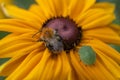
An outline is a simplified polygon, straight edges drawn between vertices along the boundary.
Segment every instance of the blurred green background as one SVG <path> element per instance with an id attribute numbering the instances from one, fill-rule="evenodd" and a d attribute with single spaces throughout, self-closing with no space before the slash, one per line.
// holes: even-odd
<path id="1" fill-rule="evenodd" d="M 97 2 L 110 2 L 116 4 L 116 10 L 115 11 L 116 17 L 117 19 L 112 23 L 120 24 L 120 0 L 97 0 Z M 25 9 L 28 9 L 31 4 L 35 3 L 35 1 L 33 0 L 13 0 L 14 2 L 13 3 L 18 6 Z M 9 34 L 10 33 L 6 32 L 0 31 L 0 39 L 1 39 L 5 36 Z M 3 58 L 5 59 L 1 58 L 3 59 L 0 58 L 0 65 L 1 65 L 5 62 L 9 60 L 9 58 Z M 120 46 L 111 44 L 109 45 L 114 48 L 120 52 Z M 0 79 L 0 80 L 4 80 L 6 78 L 1 76 Z"/>

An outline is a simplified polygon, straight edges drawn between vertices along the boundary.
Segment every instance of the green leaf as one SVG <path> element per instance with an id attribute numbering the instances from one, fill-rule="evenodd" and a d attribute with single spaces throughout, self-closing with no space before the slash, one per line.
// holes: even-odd
<path id="1" fill-rule="evenodd" d="M 118 45 L 110 44 L 110 46 L 119 52 L 120 52 L 120 45 Z"/>
<path id="2" fill-rule="evenodd" d="M 97 2 L 110 2 L 115 4 L 116 6 L 115 12 L 116 18 L 116 20 L 112 23 L 120 24 L 120 0 L 97 0 Z"/>
<path id="3" fill-rule="evenodd" d="M 0 65 L 1 65 L 10 59 L 11 58 L 0 58 Z"/>
<path id="4" fill-rule="evenodd" d="M 6 77 L 2 76 L 0 76 L 0 80 L 5 80 Z"/>
<path id="5" fill-rule="evenodd" d="M 31 5 L 32 4 L 36 3 L 35 2 L 35 0 L 14 0 L 14 4 L 15 4 L 20 7 L 26 9 L 28 9 Z"/>
<path id="6" fill-rule="evenodd" d="M 96 54 L 90 46 L 84 46 L 80 48 L 79 51 L 80 58 L 83 63 L 87 65 L 91 65 L 95 63 L 96 59 Z"/>
<path id="7" fill-rule="evenodd" d="M 0 39 L 1 39 L 7 35 L 11 33 L 8 32 L 0 31 Z"/>

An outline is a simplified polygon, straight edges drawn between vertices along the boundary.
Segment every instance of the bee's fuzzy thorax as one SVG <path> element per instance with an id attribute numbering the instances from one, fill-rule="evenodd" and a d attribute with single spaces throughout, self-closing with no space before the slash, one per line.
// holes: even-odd
<path id="1" fill-rule="evenodd" d="M 52 38 L 54 36 L 51 34 L 55 34 L 54 33 L 51 28 L 42 28 L 45 30 L 42 30 L 41 35 L 42 39 L 44 36 L 45 40 L 47 38 Z"/>

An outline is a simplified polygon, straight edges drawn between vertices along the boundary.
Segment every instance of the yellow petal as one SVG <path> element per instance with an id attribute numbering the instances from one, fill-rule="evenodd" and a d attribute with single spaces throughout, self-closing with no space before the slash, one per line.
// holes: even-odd
<path id="1" fill-rule="evenodd" d="M 30 6 L 29 11 L 35 15 L 40 18 L 39 24 L 43 24 L 48 18 L 46 17 L 44 12 L 42 12 L 46 9 L 42 10 L 37 4 L 34 4 Z"/>
<path id="2" fill-rule="evenodd" d="M 57 57 L 56 62 L 54 66 L 54 73 L 52 79 L 55 79 L 56 80 L 60 77 L 62 68 L 62 63 L 61 58 L 62 56 L 61 55 Z"/>
<path id="3" fill-rule="evenodd" d="M 97 27 L 109 24 L 110 23 L 115 19 L 114 10 L 114 5 L 109 3 L 103 3 L 105 2 L 101 3 L 98 3 L 94 4 L 91 8 L 86 11 L 78 16 L 75 20 L 76 21 L 78 25 L 83 27 L 83 29 L 88 29 Z"/>
<path id="4" fill-rule="evenodd" d="M 0 19 L 5 17 L 1 9 L 0 10 Z"/>
<path id="5" fill-rule="evenodd" d="M 56 6 L 52 7 L 54 6 L 49 3 L 54 3 L 55 0 L 50 1 L 52 0 L 37 0 L 35 1 L 39 4 L 38 8 L 40 8 L 37 10 L 41 10 L 39 11 L 43 13 L 42 16 L 44 16 L 48 19 L 50 19 L 52 16 L 53 18 L 56 13 L 55 11 L 57 10 L 53 9 L 58 6 Z M 57 2 L 61 2 L 59 1 L 57 0 Z M 55 3 L 54 5 L 56 5 Z"/>
<path id="6" fill-rule="evenodd" d="M 102 63 L 101 65 L 100 62 L 99 63 L 98 59 L 99 61 L 98 56 L 96 62 L 94 65 L 88 66 L 85 67 L 85 70 L 88 70 L 92 76 L 89 77 L 93 80 L 98 80 L 98 75 L 100 80 L 113 79 L 114 80 L 113 74 L 112 76 L 109 72 L 108 70 L 107 72 L 107 70 Z M 106 73 L 107 73 L 107 74 L 106 75 Z"/>
<path id="7" fill-rule="evenodd" d="M 50 58 L 50 54 L 48 50 L 47 48 L 43 54 L 43 56 L 40 61 L 34 68 L 25 78 L 25 80 L 39 80 L 41 77 L 42 73 L 43 73 L 46 66 L 46 64 L 49 60 Z"/>
<path id="8" fill-rule="evenodd" d="M 96 3 L 92 8 L 99 8 L 103 9 L 108 12 L 110 13 L 114 13 L 115 7 L 115 5 L 111 3 L 105 2 L 98 2 L 100 3 Z"/>
<path id="9" fill-rule="evenodd" d="M 30 46 L 25 46 L 22 48 L 18 50 L 14 50 L 13 52 L 13 49 L 7 50 L 9 51 L 4 51 L 4 53 L 1 53 L 0 57 L 4 58 L 7 57 L 14 57 L 12 56 L 17 55 L 21 56 L 26 54 L 30 54 L 28 53 L 35 49 L 39 47 L 39 48 L 44 49 L 37 44 L 34 45 Z M 9 49 L 9 48 L 8 47 L 8 49 Z M 2 52 L 3 52 L 3 51 L 2 50 Z M 11 53 L 10 54 L 10 52 L 11 52 Z"/>
<path id="10" fill-rule="evenodd" d="M 111 80 L 111 79 L 114 80 L 118 79 L 114 76 L 113 75 L 111 72 L 111 70 L 108 70 L 106 69 L 101 61 L 102 60 L 98 60 L 98 65 L 100 66 L 96 68 L 100 68 L 99 69 L 100 74 L 104 74 L 102 75 L 106 78 L 104 79 Z M 106 74 L 107 74 L 107 75 L 106 76 Z"/>
<path id="11" fill-rule="evenodd" d="M 87 14 L 87 16 L 84 17 L 84 20 L 81 22 L 81 25 L 86 25 L 98 20 L 98 19 L 100 19 L 100 18 L 108 18 L 109 16 L 113 16 L 108 14 L 108 13 L 104 12 L 103 10 L 100 10 L 97 12 L 97 14 L 95 12 L 94 13 L 92 12 L 91 15 L 89 14 L 89 15 Z M 106 24 L 105 22 L 103 23 L 104 26 Z M 83 26 L 83 29 L 84 29 L 84 26 Z M 97 24 L 96 26 L 98 26 Z M 94 26 L 91 26 L 94 27 Z M 94 10 L 95 11 L 95 10 Z M 92 13 L 93 13 L 93 14 Z M 111 20 L 112 21 L 112 20 Z M 100 25 L 99 25 L 100 26 Z"/>
<path id="12" fill-rule="evenodd" d="M 111 24 L 110 27 L 116 32 L 120 35 L 120 25 L 115 24 Z"/>
<path id="13" fill-rule="evenodd" d="M 1 24 L 0 27 L 0 31 L 13 32 L 17 33 L 21 33 L 32 32 L 32 29 L 24 28 L 19 27 L 14 25 L 5 24 Z"/>
<path id="14" fill-rule="evenodd" d="M 26 38 L 28 37 L 24 35 L 26 34 L 23 35 L 14 37 L 11 37 L 9 40 L 9 36 L 7 40 L 7 38 L 1 40 L 0 43 L 0 47 L 1 51 L 0 52 L 0 56 L 1 58 L 6 57 L 11 57 L 18 54 L 17 53 L 19 54 L 21 51 L 21 55 L 25 55 L 23 54 L 28 53 L 26 51 L 30 52 L 32 50 L 39 47 L 39 49 L 41 45 L 42 46 L 41 50 L 42 49 L 44 48 L 42 45 L 42 43 L 39 43 L 35 41 L 32 41 L 32 38 Z"/>
<path id="15" fill-rule="evenodd" d="M 41 59 L 42 55 L 43 51 L 42 53 L 39 49 L 36 49 L 34 50 L 30 53 L 29 54 L 22 62 L 17 68 L 18 69 L 14 69 L 16 70 L 12 72 L 9 76 L 8 78 L 7 76 L 7 80 L 12 80 L 10 79 L 18 80 L 23 79 L 26 75 L 27 77 L 27 73 L 28 75 L 30 71 L 38 64 Z M 10 66 L 10 65 L 9 64 L 9 66 Z"/>
<path id="16" fill-rule="evenodd" d="M 12 2 L 12 0 L 0 0 L 0 3 L 5 2 L 3 3 L 7 3 L 7 4 Z"/>
<path id="17" fill-rule="evenodd" d="M 96 60 L 97 66 L 96 66 L 96 69 L 98 71 L 99 75 L 101 75 L 101 77 L 103 77 L 100 79 L 105 80 L 106 79 L 110 80 L 111 78 L 112 80 L 116 80 L 116 77 L 115 76 L 113 76 L 113 74 L 111 73 L 111 70 L 106 69 L 106 68 L 100 58 L 98 57 L 98 60 Z M 99 53 L 96 53 L 99 54 Z M 96 76 L 97 77 L 97 75 Z M 102 57 L 103 57 L 103 56 Z M 109 66 L 108 67 L 109 67 Z M 102 78 L 103 78 L 103 79 Z"/>
<path id="18" fill-rule="evenodd" d="M 119 64 L 120 64 L 120 56 L 119 52 L 118 52 L 107 44 L 104 43 L 99 40 L 95 39 L 91 40 L 90 40 L 89 44 L 92 45 L 92 46 L 100 51 L 101 51 L 106 55 L 111 58 Z"/>
<path id="19" fill-rule="evenodd" d="M 120 68 L 119 64 L 118 64 L 113 60 L 115 59 L 112 59 L 106 55 L 101 51 L 96 48 L 94 48 L 97 53 L 100 53 L 98 54 L 101 59 L 100 63 L 101 62 L 103 62 L 103 63 L 106 68 L 106 71 L 108 68 L 109 73 L 113 75 L 116 79 L 120 79 L 120 70 L 119 72 Z M 113 79 L 112 78 L 112 80 L 113 80 Z"/>
<path id="20" fill-rule="evenodd" d="M 62 52 L 61 55 L 62 68 L 60 77 L 57 78 L 60 80 L 68 80 L 69 73 L 71 73 L 71 67 L 67 56 L 66 52 Z"/>
<path id="21" fill-rule="evenodd" d="M 50 1 L 52 0 L 46 0 L 42 1 L 40 0 L 36 0 L 39 5 L 39 7 L 42 7 L 39 9 L 38 10 L 42 9 L 41 10 L 40 12 L 45 14 L 41 14 L 47 17 L 48 18 L 50 18 L 49 16 L 54 17 L 57 17 L 60 16 L 58 17 L 62 16 L 66 17 L 68 15 L 67 10 L 68 12 L 68 6 L 70 1 L 68 0 L 57 0 L 59 1 L 54 0 Z M 43 5 L 46 4 L 46 6 Z M 38 13 L 37 10 L 36 12 Z M 50 15 L 48 16 L 46 15 Z"/>
<path id="22" fill-rule="evenodd" d="M 44 72 L 43 70 L 41 77 L 40 75 L 39 79 L 43 80 L 47 79 L 45 80 L 52 80 L 52 77 L 54 73 L 53 67 L 55 66 L 56 60 L 57 59 L 51 59 L 53 58 L 49 59 L 49 60 L 45 67 Z"/>
<path id="23" fill-rule="evenodd" d="M 109 14 L 102 17 L 99 17 L 99 18 L 88 23 L 83 25 L 83 29 L 89 29 L 94 28 L 100 26 L 108 25 L 109 24 L 115 19 L 115 15 L 111 14 Z"/>
<path id="24" fill-rule="evenodd" d="M 14 27 L 19 28 L 28 29 L 28 30 L 32 29 L 33 31 L 39 29 L 39 26 L 37 24 L 33 24 L 33 23 L 29 21 L 25 21 L 17 19 L 2 19 L 1 21 L 0 19 L 0 24 L 4 26 L 4 25 L 8 26 L 6 25 L 11 26 L 16 26 Z M 0 30 L 2 30 L 2 26 L 0 27 L 1 29 Z M 13 28 L 11 27 L 6 27 L 9 28 Z M 19 31 L 17 28 L 16 31 Z M 13 22 L 14 22 L 14 23 L 13 24 Z"/>
<path id="25" fill-rule="evenodd" d="M 89 19 L 90 16 L 92 19 L 95 19 L 97 17 L 98 18 L 100 16 L 107 14 L 103 9 L 96 8 L 96 9 L 90 9 L 85 12 L 79 16 L 78 17 L 76 20 L 77 23 L 80 23 L 78 24 L 79 26 L 83 24 L 82 22 L 85 22 L 85 20 L 87 20 L 87 18 Z M 97 16 L 95 17 L 94 15 L 98 15 L 98 17 Z M 94 17 L 92 17 L 93 15 Z M 96 13 L 98 13 L 96 14 Z"/>
<path id="26" fill-rule="evenodd" d="M 95 28 L 83 31 L 83 36 L 90 38 L 94 38 L 93 37 L 101 40 L 108 43 L 111 43 L 120 45 L 120 36 L 116 33 L 118 32 L 113 31 L 111 28 L 106 26 L 107 27 L 103 27 Z"/>
<path id="27" fill-rule="evenodd" d="M 72 65 L 74 72 L 76 73 L 75 78 L 79 80 L 89 79 L 88 73 L 89 74 L 88 72 L 87 74 L 81 66 L 79 62 L 80 62 L 80 59 L 79 58 L 75 56 L 75 55 L 71 50 L 70 57 L 70 61 Z"/>
<path id="28" fill-rule="evenodd" d="M 34 41 L 32 37 L 30 37 L 30 34 L 26 33 L 27 34 L 15 35 L 14 36 L 12 35 L 8 36 L 1 40 L 0 43 L 1 49 L 4 49 L 5 47 L 9 47 L 13 45 L 13 44 L 24 43 L 26 42 L 31 43 L 31 41 L 34 45 L 34 42 L 32 41 Z M 3 46 L 4 44 L 4 48 Z M 27 39 L 27 37 L 28 37 L 28 38 Z"/>
<path id="29" fill-rule="evenodd" d="M 2 2 L 3 3 L 8 4 L 10 4 L 14 1 L 12 0 L 0 0 L 0 20 L 2 18 L 6 18 L 6 16 L 5 16 L 3 11 L 1 7 Z"/>
<path id="30" fill-rule="evenodd" d="M 68 8 L 70 1 L 71 0 L 61 0 L 62 2 L 62 6 L 61 4 L 62 10 L 62 15 L 63 17 L 67 17 L 68 15 Z"/>
<path id="31" fill-rule="evenodd" d="M 80 0 L 71 0 L 68 8 L 68 13 L 70 17 L 70 18 L 74 19 L 77 15 L 78 17 L 78 13 L 79 15 L 82 10 L 85 2 L 86 1 Z M 94 0 L 92 0 L 92 1 L 93 1 Z"/>
<path id="32" fill-rule="evenodd" d="M 40 22 L 40 18 L 34 14 L 29 11 L 23 9 L 13 5 L 5 5 L 5 8 L 9 16 L 13 18 L 16 18 L 24 20 L 31 21 L 34 23 L 39 23 Z"/>
<path id="33" fill-rule="evenodd" d="M 115 79 L 111 73 L 101 64 L 100 63 L 99 61 L 98 63 L 99 58 L 98 60 L 98 56 L 96 62 L 96 63 L 92 65 L 88 66 L 83 63 L 80 61 L 79 62 L 79 57 L 77 62 L 80 64 L 77 64 L 81 67 L 80 68 L 76 67 L 78 66 L 74 64 L 76 63 L 75 62 L 71 62 L 74 63 L 73 66 L 75 66 L 77 72 L 78 70 L 78 72 L 74 74 L 78 75 L 75 80 L 77 79 L 82 80 L 88 80 L 86 79 L 97 80 L 99 75 L 99 79 L 103 80 L 108 79 L 113 79 L 114 80 Z M 73 60 L 74 59 L 73 56 L 75 56 L 75 54 L 70 56 L 73 58 L 70 59 Z M 83 71 L 80 71 L 80 69 L 83 69 Z M 82 79 L 80 78 L 82 75 L 83 78 Z M 77 58 L 78 57 L 74 58 L 77 59 Z M 79 74 L 77 73 L 80 72 Z M 78 77 L 79 75 L 79 79 Z M 83 73 L 84 72 L 86 73 Z"/>
<path id="34" fill-rule="evenodd" d="M 89 79 L 94 80 L 98 80 L 98 75 L 99 77 L 99 79 L 102 80 L 109 79 L 107 80 L 113 79 L 111 80 L 115 80 L 118 78 L 114 76 L 113 75 L 111 72 L 111 70 L 106 69 L 106 68 L 103 63 L 99 57 L 98 53 L 99 55 L 100 53 L 95 50 L 93 44 L 91 44 L 89 45 L 90 47 L 91 45 L 96 52 L 97 57 L 96 55 L 96 60 L 95 64 L 88 66 L 83 63 L 83 66 L 81 67 L 83 67 L 85 71 L 84 72 L 88 73 L 90 73 L 85 75 L 89 75 Z M 100 44 L 95 44 L 98 45 Z M 88 45 L 87 43 L 86 45 Z M 104 57 L 103 55 L 102 57 Z M 103 47 L 103 46 L 102 45 L 102 47 Z M 109 66 L 108 65 L 108 67 L 109 67 Z M 88 71 L 89 72 L 87 72 L 87 71 Z"/>
<path id="35" fill-rule="evenodd" d="M 24 59 L 25 59 L 26 55 L 22 56 L 16 56 L 11 59 L 7 62 L 1 66 L 0 67 L 0 75 L 5 76 L 7 76 L 11 74 L 21 63 Z"/>
<path id="36" fill-rule="evenodd" d="M 82 12 L 86 11 L 92 7 L 94 5 L 95 5 L 96 0 L 85 0 L 85 3 L 84 8 Z"/>
<path id="37" fill-rule="evenodd" d="M 3 57 L 9 57 L 13 56 L 18 53 L 21 52 L 22 52 L 21 54 L 25 54 L 23 52 L 24 52 L 26 51 L 24 49 L 30 48 L 30 45 L 34 45 L 30 43 L 19 43 L 21 44 L 17 44 L 13 46 L 6 48 L 2 50 L 1 49 L 0 56 L 1 57 L 5 58 Z M 26 47 L 27 47 L 28 48 L 26 48 Z M 16 50 L 17 50 L 17 51 L 16 52 Z"/>
<path id="38" fill-rule="evenodd" d="M 80 14 L 84 12 L 92 6 L 95 2 L 95 0 L 89 0 L 91 1 L 87 0 L 82 1 L 84 0 L 71 0 L 70 3 L 70 4 L 68 8 L 70 17 L 71 18 L 75 20 L 75 18 L 78 18 L 78 16 L 82 15 Z"/>

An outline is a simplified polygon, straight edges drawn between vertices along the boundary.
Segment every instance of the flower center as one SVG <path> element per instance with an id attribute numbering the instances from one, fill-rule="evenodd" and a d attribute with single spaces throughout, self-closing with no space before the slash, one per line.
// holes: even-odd
<path id="1" fill-rule="evenodd" d="M 62 40 L 64 45 L 64 49 L 65 51 L 69 51 L 69 50 L 74 48 L 80 41 L 81 37 L 81 28 L 77 26 L 77 24 L 72 20 L 68 18 L 59 17 L 57 18 L 51 19 L 46 22 L 43 26 L 44 27 L 48 27 L 53 29 L 57 31 L 58 35 L 60 36 Z"/>

